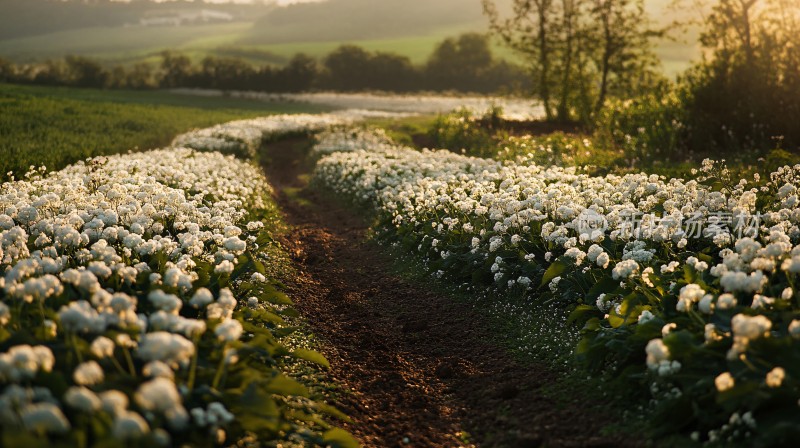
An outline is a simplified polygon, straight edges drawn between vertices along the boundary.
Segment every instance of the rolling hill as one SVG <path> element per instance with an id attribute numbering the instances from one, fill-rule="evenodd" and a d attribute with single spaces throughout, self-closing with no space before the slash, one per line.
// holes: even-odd
<path id="1" fill-rule="evenodd" d="M 87 3 L 50 0 L 0 0 L 0 56 L 19 62 L 33 62 L 75 54 L 96 58 L 107 64 L 130 64 L 143 61 L 157 62 L 160 50 L 169 49 L 178 50 L 197 60 L 209 55 L 240 57 L 254 64 L 283 64 L 299 51 L 320 58 L 344 42 L 359 45 L 371 51 L 387 51 L 407 56 L 416 64 L 423 63 L 437 44 L 445 38 L 469 31 L 486 32 L 487 21 L 483 14 L 480 0 L 329 0 L 318 3 L 303 3 L 280 7 L 268 5 L 228 5 L 179 2 L 155 3 L 143 0 L 125 3 L 96 0 Z M 691 58 L 697 57 L 698 51 L 690 35 L 688 42 L 662 42 L 655 48 L 667 72 L 673 74 L 687 67 Z M 231 20 L 185 23 L 180 26 L 142 26 L 142 20 L 197 12 L 205 9 L 229 14 Z M 647 5 L 653 17 L 666 21 L 672 13 L 663 11 L 667 0 L 648 0 Z M 515 58 L 511 52 L 497 44 L 495 50 L 501 58 Z M 508 8 L 513 0 L 500 0 L 501 7 Z"/>

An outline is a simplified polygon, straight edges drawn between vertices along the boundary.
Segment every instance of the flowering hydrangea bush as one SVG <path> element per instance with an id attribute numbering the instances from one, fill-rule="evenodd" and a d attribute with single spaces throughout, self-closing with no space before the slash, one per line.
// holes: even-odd
<path id="1" fill-rule="evenodd" d="M 172 142 L 172 147 L 185 147 L 203 151 L 214 151 L 247 159 L 255 158 L 258 150 L 263 144 L 271 140 L 295 134 L 305 135 L 335 129 L 344 129 L 343 126 L 355 124 L 366 118 L 386 118 L 402 116 L 406 114 L 394 112 L 383 112 L 359 109 L 348 109 L 325 114 L 298 114 L 276 115 L 252 119 L 234 121 L 198 130 L 194 130 L 178 136 Z M 376 135 L 380 135 L 380 131 L 362 134 L 371 138 Z M 340 142 L 351 141 L 342 138 Z"/>
<path id="2" fill-rule="evenodd" d="M 206 446 L 240 441 L 247 437 L 266 443 L 274 439 L 290 445 L 332 444 L 350 438 L 326 424 L 319 414 L 337 414 L 328 405 L 310 399 L 308 389 L 282 372 L 284 365 L 303 359 L 325 365 L 320 355 L 307 350 L 290 350 L 279 341 L 293 329 L 286 319 L 296 317 L 288 299 L 269 282 L 261 247 L 272 243 L 264 222 L 275 221 L 269 186 L 257 167 L 216 152 L 200 152 L 187 148 L 173 148 L 94 159 L 45 175 L 32 173 L 26 179 L 0 185 L 0 408 L 0 428 L 4 445 L 58 443 L 72 446 L 138 444 Z M 280 119 L 252 121 L 253 127 L 230 125 L 197 134 L 231 136 L 249 145 L 270 131 L 310 125 L 311 121 Z"/>
<path id="3" fill-rule="evenodd" d="M 390 149 L 396 145 L 383 129 L 365 129 L 348 126 L 336 126 L 328 129 L 320 133 L 315 136 L 315 143 L 312 150 L 312 156 L 319 157 L 335 152 L 363 150 L 379 150 Z"/>
<path id="4" fill-rule="evenodd" d="M 796 288 L 800 271 L 800 211 L 796 186 L 800 184 L 800 166 L 783 168 L 763 178 L 733 182 L 724 166 L 707 160 L 691 181 L 644 174 L 591 176 L 576 168 L 471 158 L 444 151 L 421 151 L 384 144 L 361 150 L 358 143 L 342 144 L 343 152 L 331 152 L 344 135 L 338 134 L 318 144 L 332 154 L 318 161 L 314 182 L 378 211 L 385 235 L 408 250 L 421 254 L 430 271 L 460 283 L 483 286 L 508 293 L 527 294 L 540 303 L 558 303 L 572 313 L 568 322 L 583 325 L 583 337 L 575 351 L 590 367 L 605 369 L 634 378 L 647 378 L 660 428 L 666 431 L 682 430 L 705 442 L 726 443 L 752 436 L 767 444 L 781 444 L 798 436 L 796 423 L 800 415 L 800 297 Z"/>
<path id="5" fill-rule="evenodd" d="M 255 156 L 258 148 L 267 140 L 295 133 L 307 133 L 321 131 L 331 126 L 351 123 L 361 117 L 358 113 L 348 112 L 333 114 L 316 114 L 278 115 L 246 120 L 234 121 L 182 134 L 173 140 L 172 146 L 191 148 L 204 151 L 216 151 L 225 154 L 231 154 L 243 158 L 251 158 Z"/>

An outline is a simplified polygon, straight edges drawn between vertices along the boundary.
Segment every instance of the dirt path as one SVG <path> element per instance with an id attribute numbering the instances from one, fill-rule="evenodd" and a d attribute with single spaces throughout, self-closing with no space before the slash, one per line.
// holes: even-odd
<path id="1" fill-rule="evenodd" d="M 368 225 L 361 218 L 306 187 L 310 167 L 305 160 L 305 140 L 287 140 L 266 147 L 271 161 L 264 166 L 291 229 L 284 242 L 296 264 L 299 275 L 288 283 L 289 293 L 316 334 L 323 339 L 323 353 L 331 363 L 333 380 L 352 393 L 343 393 L 336 405 L 354 420 L 345 427 L 367 447 L 413 446 L 418 447 L 494 446 L 503 447 L 572 446 L 621 446 L 629 443 L 597 434 L 607 420 L 595 415 L 588 415 L 579 397 L 559 406 L 543 396 L 540 388 L 555 380 L 554 374 L 542 366 L 520 365 L 491 340 L 488 327 L 471 307 L 425 289 L 424 285 L 412 283 L 391 273 L 391 260 L 376 246 L 365 241 Z"/>

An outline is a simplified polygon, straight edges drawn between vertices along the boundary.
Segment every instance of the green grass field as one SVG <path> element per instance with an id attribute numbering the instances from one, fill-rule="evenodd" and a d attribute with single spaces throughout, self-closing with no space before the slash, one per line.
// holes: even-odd
<path id="1" fill-rule="evenodd" d="M 177 27 L 157 27 L 144 29 L 137 27 L 89 28 L 0 41 L 0 56 L 20 62 L 30 62 L 62 57 L 67 54 L 76 54 L 96 58 L 107 64 L 131 64 L 143 61 L 156 65 L 160 60 L 159 52 L 168 49 L 180 51 L 197 61 L 208 55 L 223 57 L 239 57 L 257 65 L 270 64 L 281 65 L 299 51 L 320 59 L 344 42 L 336 41 L 318 41 L 264 44 L 244 44 L 240 42 L 253 24 L 247 23 Z M 410 36 L 361 40 L 357 39 L 345 42 L 361 46 L 368 50 L 391 52 L 409 57 L 414 64 L 423 64 L 440 41 L 470 31 L 481 31 L 486 27 L 481 22 L 443 27 L 425 34 Z M 683 42 L 664 41 L 655 45 L 655 52 L 662 61 L 665 72 L 672 76 L 688 67 L 690 60 L 698 58 L 699 52 L 696 46 Z M 516 54 L 498 42 L 494 46 L 493 51 L 498 58 L 517 60 Z"/>
<path id="2" fill-rule="evenodd" d="M 107 64 L 129 64 L 141 61 L 159 62 L 159 51 L 169 49 L 184 52 L 195 60 L 199 60 L 208 55 L 241 57 L 252 63 L 261 64 L 268 63 L 279 64 L 289 60 L 295 53 L 302 52 L 314 57 L 323 57 L 342 43 L 328 41 L 273 44 L 243 44 L 237 43 L 252 24 L 246 23 L 231 24 L 181 27 L 157 27 L 145 29 L 136 27 L 100 28 L 89 28 L 0 41 L 0 55 L 21 62 L 29 62 L 61 57 L 66 54 L 77 54 L 100 59 Z M 387 51 L 407 56 L 416 64 L 424 63 L 437 44 L 445 38 L 480 29 L 478 24 L 446 27 L 424 35 L 379 39 L 356 40 L 349 42 L 373 51 Z M 511 51 L 497 45 L 495 50 L 499 57 L 511 57 Z"/>
<path id="3" fill-rule="evenodd" d="M 46 166 L 49 170 L 61 168 L 76 161 L 93 156 L 159 147 L 169 143 L 176 135 L 194 128 L 205 127 L 231 120 L 281 113 L 318 112 L 325 109 L 318 106 L 295 104 L 267 103 L 242 99 L 224 98 L 207 98 L 158 92 L 110 91 L 81 89 L 17 86 L 0 83 L 0 181 L 8 180 L 8 171 L 18 177 L 26 172 L 31 165 Z"/>

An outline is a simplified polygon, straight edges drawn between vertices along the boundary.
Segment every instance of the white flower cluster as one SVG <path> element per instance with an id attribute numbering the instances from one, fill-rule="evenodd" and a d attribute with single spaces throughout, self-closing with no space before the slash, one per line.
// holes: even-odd
<path id="1" fill-rule="evenodd" d="M 459 259 L 486 275 L 464 278 L 467 283 L 477 278 L 494 279 L 493 288 L 519 287 L 516 278 L 537 271 L 543 274 L 552 263 L 561 263 L 560 278 L 588 276 L 579 281 L 599 284 L 599 279 L 613 280 L 607 288 L 590 297 L 578 296 L 596 303 L 606 320 L 597 335 L 622 325 L 641 325 L 691 317 L 691 325 L 682 326 L 680 332 L 690 332 L 707 345 L 706 352 L 717 350 L 732 363 L 748 363 L 748 353 L 773 341 L 800 349 L 800 306 L 796 289 L 800 268 L 800 213 L 796 185 L 800 185 L 800 166 L 780 168 L 766 183 L 746 180 L 720 190 L 694 179 L 686 180 L 643 174 L 592 176 L 581 174 L 578 168 L 536 165 L 471 158 L 444 151 L 420 151 L 382 143 L 372 148 L 358 149 L 367 138 L 361 135 L 351 144 L 341 143 L 342 133 L 318 143 L 329 153 L 338 144 L 343 149 L 319 160 L 314 179 L 334 191 L 376 208 L 385 226 L 396 229 L 406 240 L 414 236 L 414 248 L 432 265 L 460 266 Z M 669 375 L 681 368 L 682 351 L 669 351 L 673 336 L 669 334 L 646 345 L 647 365 L 660 375 Z M 778 345 L 757 355 L 764 375 L 771 372 L 769 384 L 778 384 L 781 373 L 773 370 L 785 361 L 774 356 L 786 345 Z M 736 232 L 737 218 L 757 213 L 760 220 L 740 233 Z M 547 284 L 552 294 L 568 294 L 553 279 Z M 709 224 L 702 232 L 684 224 L 699 221 Z M 683 363 L 698 362 L 700 368 L 714 364 L 696 357 Z M 719 320 L 730 332 L 718 330 Z M 677 304 L 665 311 L 664 302 Z M 734 381 L 724 381 L 725 387 L 733 387 Z M 711 379 L 721 372 L 709 371 Z"/>
<path id="2" fill-rule="evenodd" d="M 68 432 L 75 411 L 86 414 L 105 412 L 114 420 L 110 431 L 119 439 L 132 439 L 162 431 L 153 415 L 164 416 L 168 429 L 180 431 L 191 421 L 174 378 L 187 375 L 199 341 L 211 321 L 217 326 L 216 335 L 208 335 L 223 357 L 225 344 L 240 340 L 243 326 L 232 315 L 239 302 L 228 288 L 220 288 L 216 297 L 208 288 L 196 286 L 204 275 L 199 264 L 231 274 L 255 237 L 248 237 L 246 232 L 257 232 L 264 224 L 246 221 L 250 210 L 265 209 L 270 188 L 256 167 L 215 152 L 199 152 L 186 148 L 173 148 L 93 160 L 42 176 L 3 184 L 0 188 L 0 282 L 4 295 L 0 307 L 0 323 L 11 333 L 27 326 L 32 333 L 39 326 L 46 341 L 61 337 L 66 347 L 91 358 L 74 366 L 67 355 L 57 358 L 47 345 L 15 345 L 0 355 L 0 384 L 5 384 L 0 400 L 0 426 L 52 433 Z M 274 119 L 272 126 L 257 120 L 259 140 L 268 131 L 284 132 L 310 126 L 328 126 L 330 119 L 296 120 L 285 118 Z M 63 372 L 65 380 L 73 384 L 62 397 L 53 396 L 48 389 L 30 386 L 40 373 Z M 106 381 L 121 371 L 147 380 L 131 393 L 107 388 Z M 223 126 L 208 135 L 226 134 L 247 142 L 257 134 L 247 127 Z M 232 421 L 228 411 L 210 405 L 207 420 L 221 426 Z M 136 359 L 145 364 L 137 373 Z M 50 309 L 46 320 L 39 310 Z"/>
<path id="3" fill-rule="evenodd" d="M 335 152 L 365 150 L 376 150 L 389 149 L 396 146 L 384 130 L 379 128 L 368 130 L 352 127 L 335 127 L 316 135 L 313 150 L 314 156 L 319 157 Z"/>
<path id="4" fill-rule="evenodd" d="M 296 115 L 278 115 L 246 120 L 234 121 L 182 134 L 175 138 L 171 145 L 175 147 L 185 147 L 205 151 L 215 151 L 226 154 L 231 154 L 246 158 L 254 156 L 257 150 L 265 140 L 279 137 L 283 135 L 300 132 L 304 133 L 320 131 L 332 126 L 353 123 L 359 116 L 352 117 L 341 114 L 298 114 Z"/>

